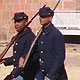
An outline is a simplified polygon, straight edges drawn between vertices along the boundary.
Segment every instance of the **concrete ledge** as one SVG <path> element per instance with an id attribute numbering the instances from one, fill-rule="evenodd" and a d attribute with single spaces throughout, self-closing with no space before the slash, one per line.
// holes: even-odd
<path id="1" fill-rule="evenodd" d="M 71 28 L 71 30 L 67 29 L 59 29 L 63 35 L 80 35 L 80 29 L 76 30 L 72 30 Z"/>

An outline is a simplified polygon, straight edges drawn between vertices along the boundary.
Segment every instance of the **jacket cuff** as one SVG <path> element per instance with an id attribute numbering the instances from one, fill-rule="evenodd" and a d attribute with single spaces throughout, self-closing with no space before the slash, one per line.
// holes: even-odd
<path id="1" fill-rule="evenodd" d="M 47 74 L 47 77 L 52 80 L 56 79 L 56 75 Z"/>
<path id="2" fill-rule="evenodd" d="M 21 74 L 23 72 L 23 68 L 21 68 L 15 67 L 11 73 L 13 75 L 14 75 L 15 78 Z"/>
<path id="3" fill-rule="evenodd" d="M 7 66 L 14 64 L 13 63 L 12 58 L 6 58 L 4 59 L 5 61 L 4 65 Z"/>

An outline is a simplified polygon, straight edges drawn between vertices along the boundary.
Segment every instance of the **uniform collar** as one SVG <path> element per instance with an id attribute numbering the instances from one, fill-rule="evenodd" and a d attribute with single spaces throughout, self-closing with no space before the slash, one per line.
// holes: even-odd
<path id="1" fill-rule="evenodd" d="M 44 28 L 43 27 L 43 32 L 47 35 L 49 35 L 47 34 L 53 30 L 53 26 L 55 26 L 51 23 L 48 27 Z"/>
<path id="2" fill-rule="evenodd" d="M 26 30 L 22 30 L 22 31 L 18 33 L 18 37 L 20 37 L 24 36 L 24 35 L 29 33 L 30 31 L 31 33 L 31 29 L 28 27 L 27 26 Z"/>

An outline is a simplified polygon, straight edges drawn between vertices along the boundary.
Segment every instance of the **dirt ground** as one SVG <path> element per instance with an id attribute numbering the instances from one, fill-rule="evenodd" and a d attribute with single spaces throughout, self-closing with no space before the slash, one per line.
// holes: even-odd
<path id="1" fill-rule="evenodd" d="M 80 80 L 80 44 L 72 44 L 68 43 L 64 45 L 66 45 L 66 52 L 65 65 L 68 76 L 68 79 L 71 80 Z M 4 80 L 5 76 L 8 75 L 13 68 L 13 66 L 11 66 L 5 67 L 2 63 L 0 66 L 0 80 Z M 7 55 L 4 56 L 6 57 L 13 55 L 12 54 L 12 48 L 10 48 L 7 54 Z M 6 47 L 2 46 L 0 48 L 0 54 L 4 49 Z"/>

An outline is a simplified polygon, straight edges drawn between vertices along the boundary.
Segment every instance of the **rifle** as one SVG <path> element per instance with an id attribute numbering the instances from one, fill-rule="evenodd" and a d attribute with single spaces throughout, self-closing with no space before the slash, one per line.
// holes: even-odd
<path id="1" fill-rule="evenodd" d="M 9 43 L 2 53 L 0 55 L 0 62 L 2 59 L 5 55 L 14 42 L 17 38 L 17 36 L 14 36 Z"/>
<path id="2" fill-rule="evenodd" d="M 23 66 L 24 68 L 30 56 L 32 50 L 36 43 L 36 42 L 39 38 L 41 34 L 42 30 L 42 27 L 39 31 L 38 35 L 36 37 L 31 45 L 31 46 L 25 58 L 25 60 Z M 60 0 L 58 0 L 58 1 L 55 6 L 53 10 L 54 11 L 60 2 Z M 38 11 L 38 13 L 39 13 L 39 12 Z"/>
<path id="3" fill-rule="evenodd" d="M 18 35 L 15 35 L 11 40 L 7 46 L 4 50 L 0 55 L 0 62 L 2 59 L 5 55 L 14 42 L 18 37 Z M 32 21 L 38 14 L 39 13 L 38 11 L 26 25 L 25 24 L 26 27 L 29 26 L 29 25 Z M 42 6 L 45 7 L 47 5 Z M 25 27 L 24 26 L 24 28 L 25 28 Z"/>

